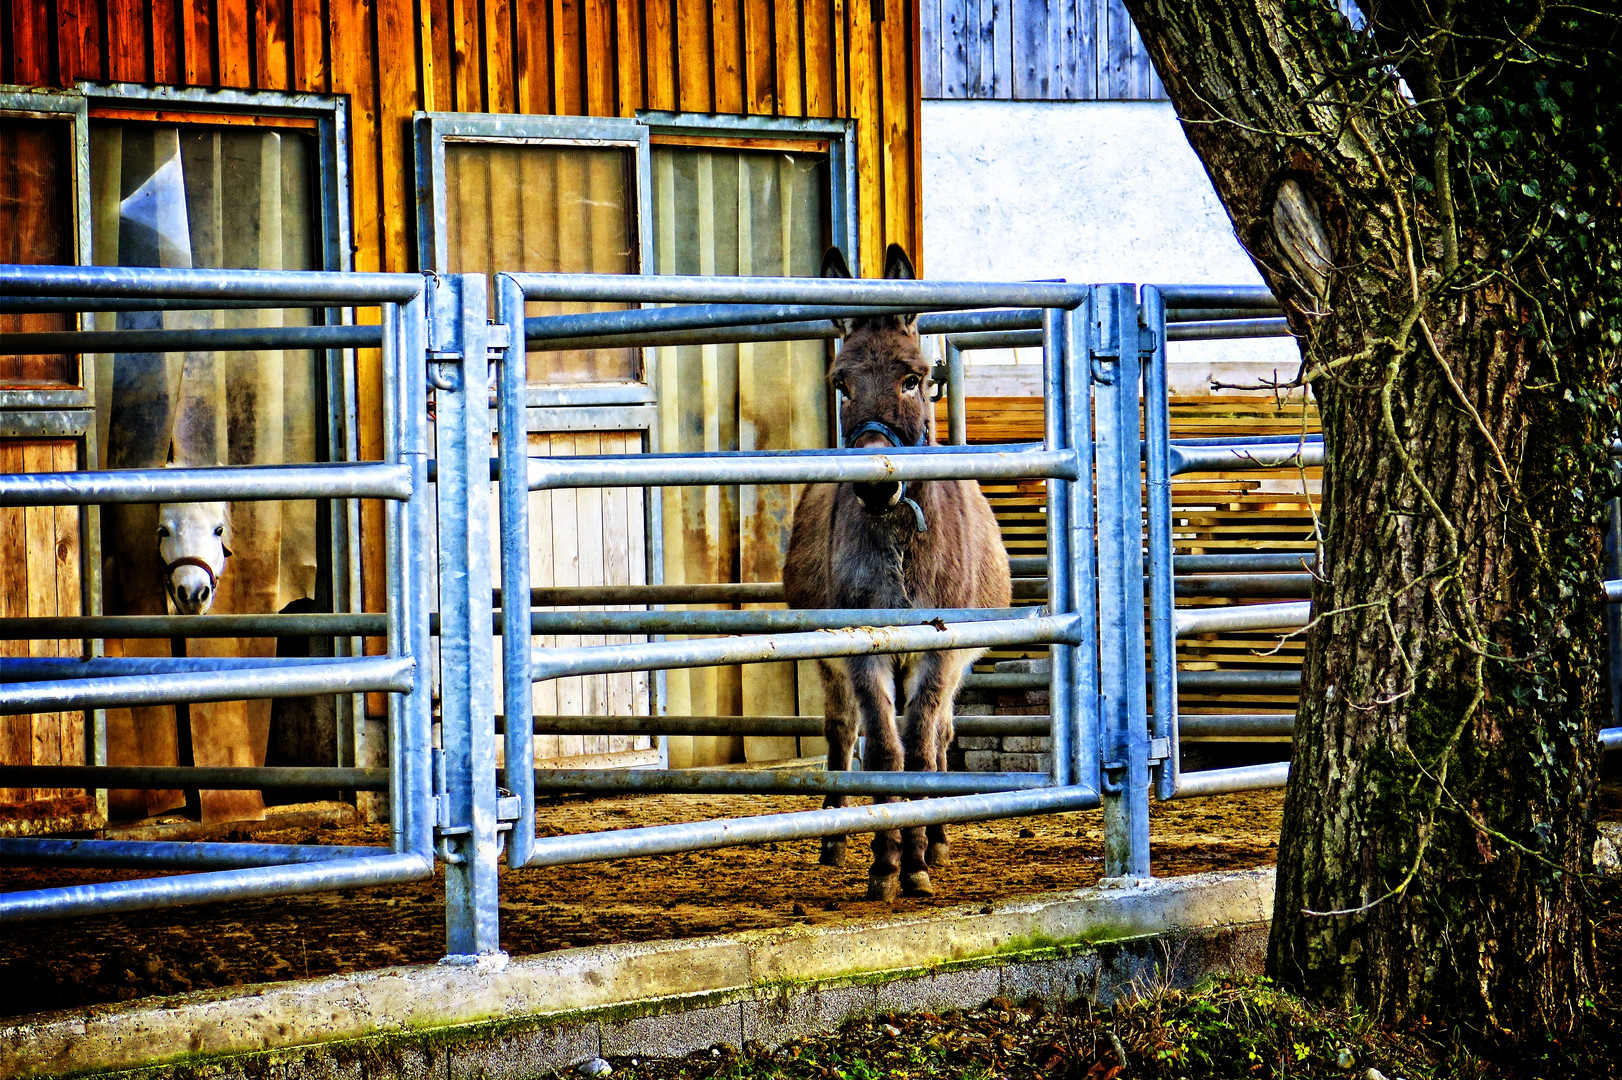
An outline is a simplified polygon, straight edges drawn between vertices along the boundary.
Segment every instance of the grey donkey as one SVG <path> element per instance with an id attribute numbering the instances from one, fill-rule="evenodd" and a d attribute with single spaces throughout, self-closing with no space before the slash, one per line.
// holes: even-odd
<path id="1" fill-rule="evenodd" d="M 996 520 L 976 481 L 945 481 L 810 485 L 797 504 L 783 575 L 786 597 L 791 608 L 953 608 L 1010 606 L 1010 569 Z M 946 750 L 953 737 L 953 706 L 962 676 L 983 650 L 949 650 L 901 655 L 860 656 L 818 662 L 824 688 L 828 770 L 850 770 L 856 735 L 866 733 L 863 770 L 946 771 Z M 880 316 L 842 322 L 843 342 L 828 378 L 841 400 L 841 444 L 855 449 L 934 444 L 934 414 L 926 389 L 931 367 L 921 353 L 912 317 Z M 927 867 L 944 865 L 950 856 L 944 825 L 876 833 L 867 896 L 875 900 L 934 895 Z M 890 245 L 886 257 L 886 278 L 913 278 L 912 264 L 900 246 Z M 836 867 L 844 862 L 847 838 L 833 835 L 822 840 L 821 862 Z M 822 264 L 823 277 L 851 276 L 839 250 L 829 249 Z M 826 806 L 845 806 L 847 796 L 828 795 Z"/>

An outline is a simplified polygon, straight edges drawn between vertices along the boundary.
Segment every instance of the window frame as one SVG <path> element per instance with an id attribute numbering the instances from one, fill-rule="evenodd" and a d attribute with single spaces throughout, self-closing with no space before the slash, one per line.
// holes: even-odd
<path id="1" fill-rule="evenodd" d="M 857 215 L 855 121 L 843 119 L 794 119 L 641 111 L 633 119 L 418 111 L 413 118 L 413 153 L 416 194 L 416 247 L 420 269 L 447 274 L 445 145 L 447 141 L 545 145 L 620 146 L 632 149 L 636 170 L 635 185 L 638 271 L 649 274 L 655 266 L 652 183 L 653 136 L 689 135 L 701 138 L 725 137 L 742 141 L 784 139 L 825 141 L 828 145 L 830 233 L 843 249 L 854 272 L 858 272 L 859 224 Z M 529 408 L 630 406 L 653 401 L 653 358 L 650 350 L 644 350 L 641 381 L 528 386 L 526 403 Z"/>
<path id="2" fill-rule="evenodd" d="M 74 256 L 78 265 L 88 265 L 92 259 L 90 191 L 89 125 L 87 99 L 72 91 L 41 90 L 6 86 L 0 88 L 0 117 L 53 120 L 65 119 L 70 126 L 68 171 L 72 177 L 73 190 L 70 196 L 71 228 L 74 240 Z M 78 385 L 30 389 L 0 387 L 0 410 L 27 409 L 82 409 L 94 407 L 93 372 L 88 369 L 81 355 L 77 355 Z"/>
<path id="3" fill-rule="evenodd" d="M 727 138 L 746 143 L 752 140 L 799 139 L 828 142 L 829 208 L 830 235 L 845 256 L 853 275 L 859 276 L 860 237 L 854 120 L 826 118 L 785 118 L 682 113 L 641 110 L 635 121 L 647 127 L 654 136 L 692 136 L 696 138 Z"/>

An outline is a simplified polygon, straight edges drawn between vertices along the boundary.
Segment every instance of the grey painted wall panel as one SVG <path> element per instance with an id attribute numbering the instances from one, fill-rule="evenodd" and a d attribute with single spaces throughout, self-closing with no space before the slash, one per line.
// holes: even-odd
<path id="1" fill-rule="evenodd" d="M 1076 100 L 1165 100 L 1165 95 L 1140 38 L 1121 0 L 922 0 L 923 96 L 927 99 Z"/>

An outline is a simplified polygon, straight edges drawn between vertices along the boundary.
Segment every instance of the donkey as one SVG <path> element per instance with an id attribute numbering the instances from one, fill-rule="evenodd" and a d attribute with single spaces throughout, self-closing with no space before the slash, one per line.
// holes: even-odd
<path id="1" fill-rule="evenodd" d="M 1010 606 L 1011 589 L 1008 559 L 991 508 L 974 480 L 810 485 L 797 504 L 783 575 L 786 598 L 791 608 L 953 608 Z M 952 650 L 892 656 L 863 656 L 821 661 L 829 771 L 850 770 L 857 731 L 865 732 L 864 770 L 946 771 L 946 750 L 953 737 L 953 705 L 963 674 L 983 650 Z M 925 390 L 931 367 L 921 354 L 913 317 L 883 316 L 841 321 L 842 344 L 828 377 L 840 400 L 841 444 L 854 449 L 934 444 L 934 412 Z M 872 901 L 934 894 L 927 867 L 945 865 L 950 854 L 943 825 L 876 833 L 867 896 Z M 914 278 L 912 263 L 898 245 L 890 245 L 886 255 L 886 278 Z M 842 866 L 848 845 L 845 836 L 823 837 L 820 862 Z M 821 276 L 849 278 L 848 266 L 836 248 L 825 254 Z M 904 691 L 903 724 L 897 725 L 897 689 Z M 832 793 L 824 805 L 844 806 L 847 797 Z"/>
<path id="2" fill-rule="evenodd" d="M 230 504 L 225 502 L 161 504 L 158 508 L 159 524 L 157 530 L 159 555 L 165 565 L 165 590 L 178 613 L 189 615 L 204 614 L 211 608 L 217 594 L 219 578 L 225 573 L 226 560 L 230 555 Z"/>

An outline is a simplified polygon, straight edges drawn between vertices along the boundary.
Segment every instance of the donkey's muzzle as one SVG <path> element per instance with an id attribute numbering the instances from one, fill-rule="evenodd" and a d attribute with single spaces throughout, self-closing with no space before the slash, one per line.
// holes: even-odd
<path id="1" fill-rule="evenodd" d="M 902 485 L 898 482 L 889 481 L 876 483 L 856 483 L 852 485 L 854 493 L 861 502 L 867 513 L 874 514 L 884 514 L 894 507 L 902 498 Z"/>

